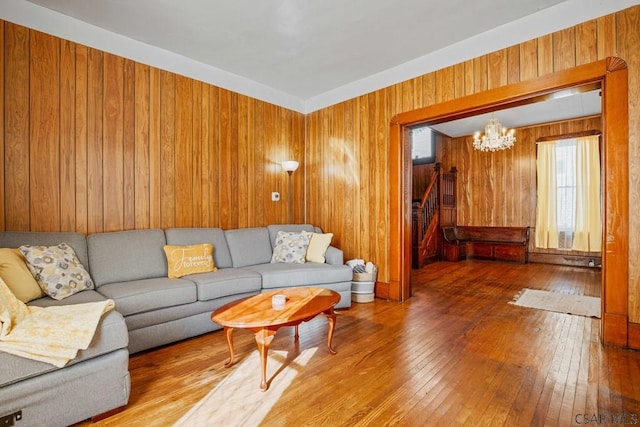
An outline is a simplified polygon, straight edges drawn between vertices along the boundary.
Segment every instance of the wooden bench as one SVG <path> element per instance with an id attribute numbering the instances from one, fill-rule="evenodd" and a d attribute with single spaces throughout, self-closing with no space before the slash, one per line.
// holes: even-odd
<path id="1" fill-rule="evenodd" d="M 443 235 L 443 258 L 448 261 L 456 261 L 469 258 L 510 261 L 526 263 L 528 258 L 529 227 L 493 227 L 471 226 L 442 227 Z"/>

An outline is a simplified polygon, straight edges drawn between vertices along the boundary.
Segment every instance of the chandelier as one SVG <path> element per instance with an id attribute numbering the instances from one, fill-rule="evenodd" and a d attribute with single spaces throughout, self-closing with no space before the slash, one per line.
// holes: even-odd
<path id="1" fill-rule="evenodd" d="M 485 127 L 485 134 L 481 136 L 480 130 L 475 133 L 473 145 L 474 149 L 486 152 L 487 151 L 496 151 L 511 148 L 516 140 L 513 129 L 509 130 L 503 127 L 495 117 L 491 117 L 491 118 Z"/>

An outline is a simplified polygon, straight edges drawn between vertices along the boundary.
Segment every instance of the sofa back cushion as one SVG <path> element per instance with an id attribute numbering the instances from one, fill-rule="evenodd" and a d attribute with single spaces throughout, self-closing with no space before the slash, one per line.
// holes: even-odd
<path id="1" fill-rule="evenodd" d="M 163 249 L 166 242 L 164 231 L 158 229 L 151 229 L 147 230 L 138 230 L 92 234 L 87 237 L 88 252 L 92 275 L 96 288 L 108 283 L 130 281 L 167 276 L 167 266 L 165 254 Z"/>
<path id="2" fill-rule="evenodd" d="M 313 233 L 315 230 L 313 226 L 309 224 L 279 224 L 275 225 L 268 225 L 267 228 L 269 232 L 270 243 L 272 248 L 275 246 L 276 237 L 279 231 L 290 232 L 298 232 L 305 231 Z"/>
<path id="3" fill-rule="evenodd" d="M 231 256 L 233 267 L 242 267 L 259 264 L 270 263 L 272 255 L 272 246 L 269 237 L 269 233 L 266 227 L 257 227 L 255 228 L 249 228 L 229 230 L 225 230 L 225 235 Z"/>
<path id="4" fill-rule="evenodd" d="M 87 248 L 87 243 L 84 234 L 77 232 L 22 232 L 6 231 L 0 233 L 0 247 L 11 248 L 17 248 L 23 245 L 54 246 L 62 243 L 66 243 L 73 248 L 79 260 L 86 269 L 90 271 Z"/>
<path id="5" fill-rule="evenodd" d="M 227 268 L 232 267 L 232 262 L 231 257 L 223 229 L 217 228 L 171 228 L 165 230 L 166 240 L 168 245 L 191 245 L 203 243 L 211 243 L 213 246 L 213 255 L 215 268 Z"/>

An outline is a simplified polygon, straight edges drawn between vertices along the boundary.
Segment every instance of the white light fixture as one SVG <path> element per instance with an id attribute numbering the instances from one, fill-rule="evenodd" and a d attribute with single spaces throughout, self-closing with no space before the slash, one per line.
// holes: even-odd
<path id="1" fill-rule="evenodd" d="M 299 163 L 298 161 L 290 160 L 286 160 L 281 163 L 282 167 L 286 172 L 290 174 L 296 170 L 298 169 Z"/>
<path id="2" fill-rule="evenodd" d="M 288 188 L 289 189 L 287 197 L 288 199 L 288 222 L 291 223 L 293 216 L 292 200 L 293 196 L 292 173 L 297 169 L 299 165 L 299 161 L 290 160 L 286 160 L 281 163 L 283 169 L 287 172 L 289 177 Z"/>
<path id="3" fill-rule="evenodd" d="M 512 147 L 516 140 L 513 129 L 509 130 L 501 125 L 500 123 L 493 115 L 485 127 L 485 134 L 481 136 L 480 130 L 475 133 L 473 145 L 474 149 L 486 152 L 487 151 L 495 151 L 507 149 Z"/>

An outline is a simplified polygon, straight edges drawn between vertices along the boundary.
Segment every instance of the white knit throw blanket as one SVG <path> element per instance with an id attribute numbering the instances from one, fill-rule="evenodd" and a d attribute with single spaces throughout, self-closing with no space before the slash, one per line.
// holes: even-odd
<path id="1" fill-rule="evenodd" d="M 9 353 L 23 357 L 49 363 L 57 367 L 63 367 L 72 359 L 76 357 L 79 350 L 87 349 L 91 342 L 98 324 L 103 314 L 114 308 L 114 302 L 110 300 L 88 303 L 49 307 L 44 308 L 29 306 L 18 300 L 5 283 L 0 278 L 0 350 Z"/>

